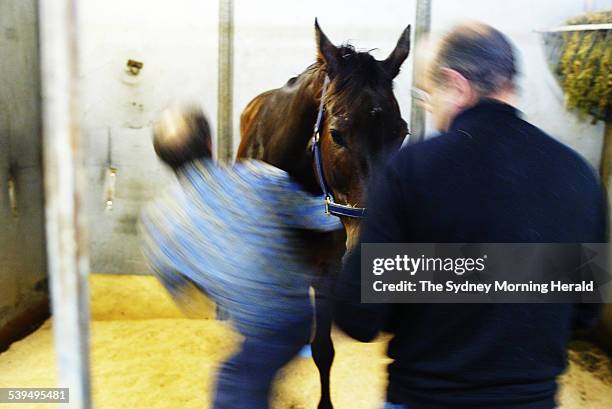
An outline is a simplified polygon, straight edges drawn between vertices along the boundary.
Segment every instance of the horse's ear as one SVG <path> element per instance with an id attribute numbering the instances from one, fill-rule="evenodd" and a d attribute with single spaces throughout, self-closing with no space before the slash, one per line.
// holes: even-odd
<path id="1" fill-rule="evenodd" d="M 402 64 L 408 56 L 410 52 L 411 40 L 410 41 L 411 31 L 411 25 L 408 25 L 402 33 L 394 49 L 388 57 L 383 61 L 381 63 L 386 72 L 393 78 L 394 78 L 398 75 Z"/>
<path id="2" fill-rule="evenodd" d="M 327 72 L 331 75 L 338 66 L 340 58 L 339 53 L 339 49 L 335 46 L 334 46 L 321 29 L 316 18 L 315 20 L 315 32 L 317 47 L 317 60 L 319 64 L 326 67 Z"/>

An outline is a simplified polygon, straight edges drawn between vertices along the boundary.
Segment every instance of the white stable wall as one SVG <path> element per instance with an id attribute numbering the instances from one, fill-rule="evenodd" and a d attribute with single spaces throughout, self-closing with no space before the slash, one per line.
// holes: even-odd
<path id="1" fill-rule="evenodd" d="M 87 143 L 88 195 L 92 271 L 115 273 L 146 273 L 147 269 L 140 253 L 136 227 L 140 209 L 167 182 L 169 175 L 157 162 L 150 143 L 150 124 L 169 102 L 187 100 L 201 103 L 216 125 L 217 77 L 217 0 L 177 0 L 169 2 L 107 0 L 103 2 L 88 0 L 81 2 L 81 76 L 84 137 Z M 360 49 L 370 50 L 380 60 L 390 52 L 403 28 L 414 19 L 415 1 L 389 0 L 329 0 L 325 1 L 235 0 L 235 42 L 234 111 L 235 148 L 238 142 L 238 117 L 248 101 L 262 91 L 280 86 L 315 60 L 314 21 L 315 16 L 331 40 L 338 43 L 349 40 Z M 598 166 L 603 127 L 579 121 L 576 115 L 564 111 L 562 94 L 547 66 L 536 29 L 560 25 L 569 17 L 583 13 L 586 7 L 612 9 L 612 0 L 461 0 L 432 0 L 432 31 L 437 35 L 459 21 L 476 19 L 492 24 L 508 34 L 515 43 L 522 57 L 521 95 L 519 106 L 531 121 L 584 155 L 593 166 Z M 408 59 L 396 83 L 396 92 L 405 120 L 410 118 L 410 90 L 412 59 Z M 114 205 L 112 212 L 105 211 L 103 190 L 109 157 L 109 140 L 112 165 L 118 169 Z M 141 73 L 136 78 L 125 73 L 125 64 L 129 58 L 145 63 Z"/>
<path id="2" fill-rule="evenodd" d="M 125 273 L 146 273 L 147 269 L 141 254 L 137 231 L 138 216 L 143 204 L 153 199 L 170 175 L 158 164 L 151 145 L 150 125 L 162 109 L 175 101 L 192 101 L 203 105 L 212 119 L 216 119 L 217 65 L 217 1 L 181 0 L 166 2 L 139 0 L 109 0 L 103 1 L 88 0 L 80 2 L 81 12 L 80 60 L 83 138 L 86 146 L 86 165 L 89 179 L 87 201 L 88 209 L 91 265 L 94 272 Z M 105 188 L 109 165 L 117 168 L 116 186 L 112 212 L 107 210 Z M 138 76 L 129 75 L 126 70 L 127 59 L 140 60 L 144 65 Z"/>
<path id="3" fill-rule="evenodd" d="M 152 199 L 171 175 L 157 163 L 151 144 L 151 124 L 163 108 L 174 101 L 192 101 L 202 104 L 216 129 L 217 77 L 217 1 L 177 0 L 173 2 L 129 1 L 108 0 L 104 2 L 90 0 L 81 2 L 81 77 L 84 138 L 87 144 L 88 198 L 92 270 L 96 272 L 119 273 L 148 273 L 141 255 L 137 233 L 138 214 L 144 203 Z M 314 20 L 316 16 L 330 38 L 338 44 L 349 39 L 358 47 L 368 50 L 377 47 L 372 53 L 381 60 L 392 50 L 401 32 L 413 19 L 413 3 L 396 0 L 382 0 L 375 4 L 364 0 L 335 2 L 313 1 L 251 1 L 239 0 L 235 2 L 235 42 L 234 113 L 235 145 L 237 149 L 239 114 L 250 99 L 267 89 L 280 86 L 313 62 L 315 57 Z M 116 194 L 112 211 L 105 210 L 105 187 L 109 158 L 109 140 L 112 166 L 117 167 Z M 125 68 L 128 58 L 145 63 L 138 77 L 127 74 Z M 409 90 L 411 60 L 398 80 L 398 89 Z M 409 117 L 409 92 L 397 92 L 405 116 Z"/>

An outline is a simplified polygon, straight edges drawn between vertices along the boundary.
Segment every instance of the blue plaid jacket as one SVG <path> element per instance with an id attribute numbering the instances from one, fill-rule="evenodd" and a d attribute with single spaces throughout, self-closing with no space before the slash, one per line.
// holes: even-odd
<path id="1" fill-rule="evenodd" d="M 297 233 L 298 229 L 329 231 L 342 228 L 339 218 L 325 214 L 323 197 L 308 194 L 282 170 L 260 161 L 250 160 L 230 165 L 217 164 L 208 159 L 188 164 L 180 173 L 177 182 L 164 192 L 161 197 L 143 211 L 141 224 L 144 241 L 144 252 L 157 276 L 177 301 L 182 305 L 190 303 L 185 289 L 194 284 L 228 312 L 238 330 L 245 335 L 255 335 L 276 330 L 310 315 L 312 310 L 308 296 L 308 291 L 313 272 Z"/>

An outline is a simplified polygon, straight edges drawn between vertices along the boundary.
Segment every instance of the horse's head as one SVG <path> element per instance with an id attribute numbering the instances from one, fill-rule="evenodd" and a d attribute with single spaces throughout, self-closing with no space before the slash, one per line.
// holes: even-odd
<path id="1" fill-rule="evenodd" d="M 364 207 L 365 193 L 365 185 L 373 168 L 386 154 L 399 148 L 408 131 L 406 122 L 401 117 L 399 106 L 393 92 L 393 79 L 398 75 L 400 67 L 407 57 L 410 49 L 410 25 L 403 31 L 394 50 L 385 60 L 379 61 L 366 52 L 359 52 L 349 45 L 337 47 L 328 39 L 315 21 L 315 28 L 318 51 L 318 64 L 330 78 L 330 85 L 325 97 L 325 117 L 321 131 L 321 147 L 324 175 L 338 203 Z M 349 248 L 357 243 L 359 228 L 359 219 L 342 218 L 347 232 L 347 244 Z"/>

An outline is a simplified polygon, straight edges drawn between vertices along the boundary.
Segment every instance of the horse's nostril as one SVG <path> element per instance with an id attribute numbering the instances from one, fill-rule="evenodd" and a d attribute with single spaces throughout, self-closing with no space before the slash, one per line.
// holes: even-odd
<path id="1" fill-rule="evenodd" d="M 370 115 L 374 117 L 375 117 L 382 113 L 383 111 L 383 109 L 381 107 L 377 106 L 370 110 Z"/>

